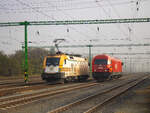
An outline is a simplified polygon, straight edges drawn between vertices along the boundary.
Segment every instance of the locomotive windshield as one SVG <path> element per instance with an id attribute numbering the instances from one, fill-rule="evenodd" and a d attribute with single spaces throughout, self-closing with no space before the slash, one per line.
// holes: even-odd
<path id="1" fill-rule="evenodd" d="M 46 61 L 46 66 L 55 65 L 53 66 L 59 65 L 60 58 L 47 58 Z"/>
<path id="2" fill-rule="evenodd" d="M 94 64 L 98 64 L 96 65 L 103 64 L 107 64 L 107 60 L 105 59 L 95 59 L 95 60 Z"/>

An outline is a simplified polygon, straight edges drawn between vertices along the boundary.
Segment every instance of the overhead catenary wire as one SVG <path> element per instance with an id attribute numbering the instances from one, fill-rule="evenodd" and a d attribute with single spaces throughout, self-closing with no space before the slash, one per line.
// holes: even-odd
<path id="1" fill-rule="evenodd" d="M 21 4 L 26 6 L 30 8 L 43 15 L 49 18 L 53 19 L 53 17 L 51 17 L 48 15 L 44 13 L 43 12 L 31 7 L 31 6 L 19 0 L 15 0 Z"/>
<path id="2" fill-rule="evenodd" d="M 39 13 L 45 16 L 53 19 L 53 20 L 57 20 L 54 18 L 53 18 L 46 14 L 41 11 L 38 10 L 33 8 L 29 5 L 20 1 L 21 0 L 15 0 L 18 2 L 22 5 L 26 5 L 25 6 L 29 7 Z M 71 28 L 73 29 L 77 32 L 78 32 L 83 35 L 87 37 L 89 37 L 89 36 L 83 33 L 76 30 L 74 29 L 76 28 Z"/>
<path id="3" fill-rule="evenodd" d="M 105 14 L 110 18 L 111 18 L 107 11 L 102 7 L 100 3 L 96 0 L 95 2 L 98 6 L 102 8 Z M 122 33 L 125 37 L 127 36 L 125 32 L 121 29 L 120 29 L 118 25 L 114 25 L 116 26 L 117 26 L 117 27 Z"/>
<path id="4" fill-rule="evenodd" d="M 120 15 L 116 9 L 112 4 L 110 0 L 107 0 L 108 3 L 113 10 L 120 19 L 122 17 Z M 125 28 L 129 30 L 129 39 L 131 42 L 131 36 L 130 35 L 132 30 L 129 26 L 129 23 L 127 27 L 125 24 L 123 24 Z M 123 30 L 121 31 L 125 32 Z M 124 34 L 125 34 L 126 33 L 124 33 Z"/>
<path id="5" fill-rule="evenodd" d="M 97 8 L 100 6 L 91 6 L 91 3 L 88 4 L 90 5 L 85 7 L 71 8 L 62 8 L 58 7 L 60 8 L 56 10 L 57 9 L 49 9 L 50 7 L 49 6 L 45 7 L 46 6 L 41 7 L 43 6 L 37 7 L 35 5 L 34 9 L 42 10 L 48 12 L 60 11 L 64 10 L 62 11 L 67 10 L 79 10 L 86 9 Z M 29 8 L 22 8 L 18 9 L 10 8 L 6 8 L 2 7 L 4 8 L 1 7 L 0 9 L 4 9 L 4 11 L 9 10 L 13 13 L 13 11 L 17 11 L 19 13 L 29 13 L 29 11 L 25 11 L 25 10 L 29 10 L 33 8 L 27 7 Z M 124 5 L 136 3 L 136 1 L 128 1 L 126 2 L 112 3 L 113 6 L 118 6 L 116 5 L 120 6 L 118 5 Z M 12 7 L 16 5 L 17 7 L 17 4 L 5 4 L 3 5 L 7 5 L 11 7 Z M 104 7 L 105 5 L 105 7 L 109 7 L 109 5 L 107 4 L 103 5 L 100 5 Z M 34 5 L 37 3 L 29 3 Z M 147 1 L 149 0 L 144 0 L 141 2 Z M 50 1 L 49 1 L 50 4 L 52 2 Z M 48 3 L 49 2 L 44 2 L 44 3 Z"/>
<path id="6" fill-rule="evenodd" d="M 137 18 L 138 16 L 140 4 L 141 0 L 135 0 L 134 6 L 135 4 L 135 10 L 134 8 L 135 12 L 133 12 L 134 14 L 133 13 L 133 18 Z M 134 32 L 134 28 L 135 30 L 134 25 L 132 22 L 131 25 L 128 24 L 129 38 L 130 40 L 132 35 L 133 37 L 135 35 Z"/>
<path id="7" fill-rule="evenodd" d="M 85 33 L 82 33 L 80 30 L 80 32 L 75 29 L 75 28 L 70 26 L 70 28 L 74 29 L 75 31 L 81 34 L 87 38 L 87 37 L 92 38 L 90 36 Z M 74 20 L 74 18 L 70 16 L 70 15 L 65 12 L 62 11 L 62 12 L 65 16 L 69 17 Z M 94 30 L 90 28 L 92 31 Z M 52 3 L 51 6 L 53 7 Z M 57 6 L 56 9 L 58 9 Z M 45 1 L 46 0 L 44 0 L 44 1 Z M 95 30 L 94 31 L 95 33 Z M 104 35 L 103 34 L 103 36 L 104 36 Z"/>

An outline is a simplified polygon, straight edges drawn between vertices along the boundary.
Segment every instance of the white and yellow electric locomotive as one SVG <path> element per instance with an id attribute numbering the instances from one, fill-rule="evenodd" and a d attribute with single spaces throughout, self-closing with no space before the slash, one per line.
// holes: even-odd
<path id="1" fill-rule="evenodd" d="M 79 81 L 83 81 L 87 80 L 89 76 L 88 71 L 88 62 L 86 58 L 78 57 L 73 55 L 69 55 L 61 53 L 57 54 L 51 55 L 45 57 L 43 63 L 43 72 L 41 76 L 43 80 L 46 80 L 48 82 L 59 81 L 63 82 L 72 81 L 78 80 Z"/>

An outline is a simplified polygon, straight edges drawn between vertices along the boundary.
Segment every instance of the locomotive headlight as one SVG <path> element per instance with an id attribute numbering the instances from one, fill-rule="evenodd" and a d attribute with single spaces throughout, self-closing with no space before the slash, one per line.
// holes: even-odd
<path id="1" fill-rule="evenodd" d="M 50 73 L 55 73 L 59 71 L 59 67 L 57 66 L 48 66 L 45 68 L 45 72 Z"/>

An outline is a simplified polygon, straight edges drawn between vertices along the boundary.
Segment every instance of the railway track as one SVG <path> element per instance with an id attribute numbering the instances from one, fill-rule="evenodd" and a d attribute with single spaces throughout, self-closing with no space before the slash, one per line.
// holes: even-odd
<path id="1" fill-rule="evenodd" d="M 50 90 L 46 89 L 41 91 L 39 91 L 32 93 L 34 92 L 27 94 L 23 94 L 10 96 L 2 98 L 0 98 L 0 108 L 1 110 L 5 110 L 10 108 L 15 107 L 29 103 L 36 101 L 44 97 L 53 96 L 55 95 L 64 93 L 70 91 L 79 89 L 88 87 L 100 84 L 98 83 L 93 82 L 89 83 L 90 82 L 86 83 L 81 83 L 71 86 L 67 87 L 66 85 L 66 87 Z"/>
<path id="2" fill-rule="evenodd" d="M 44 89 L 45 88 L 56 87 L 53 85 L 48 85 L 44 82 L 40 82 L 36 83 L 34 85 L 34 83 L 26 85 L 16 86 L 6 87 L 2 87 L 0 90 L 0 96 L 5 96 L 12 95 L 16 93 L 23 92 L 30 90 L 39 90 L 43 88 Z M 57 84 L 57 86 L 59 85 L 61 84 Z"/>
<path id="3" fill-rule="evenodd" d="M 147 78 L 147 76 L 139 79 L 138 79 L 130 81 L 126 83 L 121 84 L 117 86 L 112 87 L 109 89 L 103 90 L 103 91 L 96 94 L 91 95 L 82 99 L 80 99 L 76 101 L 66 105 L 60 107 L 48 112 L 49 113 L 60 113 L 58 112 L 64 113 L 62 112 L 71 113 L 69 112 L 73 113 L 73 111 L 80 113 L 92 113 L 94 112 L 99 108 L 103 106 L 109 102 L 113 99 L 125 92 L 129 90 L 129 89 L 133 87 Z M 97 100 L 100 100 L 100 102 L 97 102 Z M 101 96 L 101 100 L 100 98 Z M 87 109 L 86 107 L 87 105 Z M 93 102 L 90 102 L 91 101 Z"/>
<path id="4" fill-rule="evenodd" d="M 0 85 L 0 97 L 3 96 L 5 96 L 13 94 L 17 92 L 25 90 L 32 89 L 32 87 L 42 86 L 46 84 L 44 83 L 46 82 L 40 81 L 36 82 L 33 82 L 26 84 L 22 82 L 20 83 L 11 84 L 5 85 Z"/>
<path id="5" fill-rule="evenodd" d="M 21 85 L 25 84 L 24 81 L 24 79 L 20 79 L 14 80 L 15 79 L 11 80 L 1 80 L 0 83 L 0 87 L 3 86 L 8 86 L 15 85 L 20 84 L 18 85 L 23 84 Z M 29 84 L 33 82 L 42 81 L 44 80 L 41 80 L 40 76 L 39 78 L 31 78 L 29 82 Z"/>
<path id="6" fill-rule="evenodd" d="M 64 86 L 69 84 L 64 84 L 64 85 L 56 83 L 51 84 L 44 82 L 46 81 L 42 81 L 40 82 L 34 82 L 26 84 L 25 83 L 21 84 L 19 84 L 8 86 L 0 86 L 0 96 L 7 96 L 12 95 L 16 93 L 23 92 L 30 90 L 38 90 L 46 88 L 51 88 L 57 86 Z M 68 83 L 71 84 L 75 84 L 73 83 Z M 90 79 L 89 81 L 91 81 Z"/>
<path id="7" fill-rule="evenodd" d="M 23 74 L 21 78 L 20 76 L 18 77 L 12 77 L 0 78 L 0 81 L 7 80 L 12 80 L 10 81 L 15 80 L 19 80 L 24 79 L 23 75 L 24 76 Z M 41 76 L 32 76 L 28 77 L 31 79 L 41 78 Z"/>

